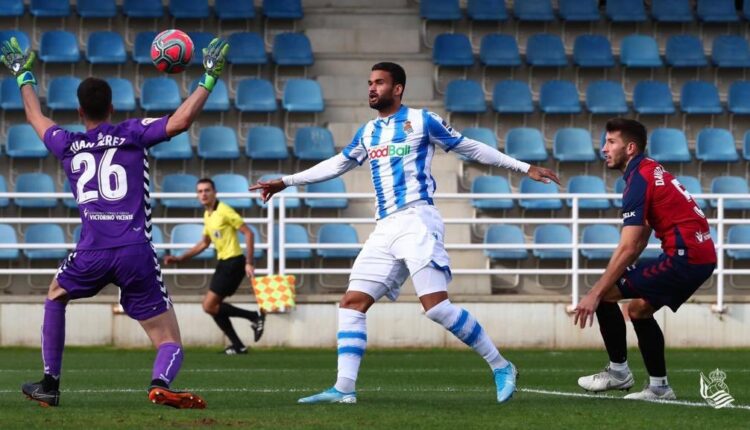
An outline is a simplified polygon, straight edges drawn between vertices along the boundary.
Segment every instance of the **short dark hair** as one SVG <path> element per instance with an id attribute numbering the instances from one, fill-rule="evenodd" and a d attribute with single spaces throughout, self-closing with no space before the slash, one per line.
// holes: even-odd
<path id="1" fill-rule="evenodd" d="M 372 71 L 380 70 L 388 72 L 391 76 L 394 85 L 401 84 L 405 89 L 406 78 L 406 74 L 404 69 L 398 64 L 390 62 L 381 62 L 372 66 Z"/>
<path id="2" fill-rule="evenodd" d="M 80 106 L 85 116 L 90 120 L 99 121 L 105 120 L 109 116 L 112 103 L 112 93 L 111 88 L 105 80 L 93 77 L 89 77 L 82 81 L 77 90 L 77 95 Z"/>
<path id="3" fill-rule="evenodd" d="M 205 183 L 210 184 L 213 190 L 216 190 L 215 184 L 213 180 L 207 177 L 203 177 L 197 181 L 196 186 L 196 188 L 198 184 Z"/>
<path id="4" fill-rule="evenodd" d="M 631 141 L 635 143 L 641 153 L 645 152 L 647 141 L 647 129 L 643 124 L 635 120 L 619 117 L 608 120 L 606 124 L 606 132 L 610 133 L 619 131 L 624 142 L 627 143 Z"/>

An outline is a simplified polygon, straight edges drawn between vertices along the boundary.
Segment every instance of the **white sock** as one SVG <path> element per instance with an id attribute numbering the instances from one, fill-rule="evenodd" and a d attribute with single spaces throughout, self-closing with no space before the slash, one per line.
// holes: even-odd
<path id="1" fill-rule="evenodd" d="M 426 312 L 426 316 L 444 327 L 451 332 L 458 338 L 474 350 L 485 359 L 493 370 L 503 368 L 508 365 L 508 361 L 504 359 L 489 337 L 475 318 L 467 311 L 451 303 L 450 300 L 446 299 Z"/>
<path id="2" fill-rule="evenodd" d="M 611 370 L 617 373 L 628 373 L 630 372 L 627 360 L 623 363 L 619 363 L 611 362 L 610 360 L 609 366 L 610 370 Z"/>
<path id="3" fill-rule="evenodd" d="M 338 332 L 337 336 L 338 358 L 338 371 L 336 384 L 333 386 L 339 391 L 345 393 L 350 393 L 355 391 L 355 385 L 361 360 L 366 348 L 367 337 L 366 330 L 366 314 L 355 310 L 343 308 L 339 308 L 338 313 Z"/>
<path id="4" fill-rule="evenodd" d="M 669 385 L 668 382 L 667 377 L 652 377 L 651 375 L 649 385 L 653 387 L 665 387 Z"/>

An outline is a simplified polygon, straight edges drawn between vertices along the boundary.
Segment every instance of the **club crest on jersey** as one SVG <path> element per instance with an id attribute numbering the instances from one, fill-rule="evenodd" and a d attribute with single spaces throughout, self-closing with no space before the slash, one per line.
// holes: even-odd
<path id="1" fill-rule="evenodd" d="M 410 134 L 414 132 L 414 130 L 410 121 L 406 120 L 404 124 L 404 131 L 406 134 Z"/>

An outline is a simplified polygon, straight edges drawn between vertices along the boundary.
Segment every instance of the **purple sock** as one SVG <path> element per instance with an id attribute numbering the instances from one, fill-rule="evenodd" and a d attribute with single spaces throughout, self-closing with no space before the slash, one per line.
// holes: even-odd
<path id="1" fill-rule="evenodd" d="M 183 356 L 183 351 L 181 345 L 174 343 L 164 343 L 159 346 L 154 363 L 152 374 L 152 380 L 160 380 L 165 382 L 168 386 L 175 378 L 181 367 Z"/>
<path id="2" fill-rule="evenodd" d="M 46 298 L 44 308 L 45 309 L 42 330 L 42 356 L 44 367 L 44 373 L 52 376 L 56 378 L 60 376 L 65 337 L 65 315 L 66 303 L 47 299 Z"/>

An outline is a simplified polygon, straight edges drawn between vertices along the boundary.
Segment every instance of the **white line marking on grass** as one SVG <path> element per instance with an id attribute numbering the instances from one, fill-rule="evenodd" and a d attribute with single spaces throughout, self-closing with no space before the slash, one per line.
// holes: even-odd
<path id="1" fill-rule="evenodd" d="M 180 373 L 262 373 L 285 372 L 334 372 L 334 369 L 311 368 L 307 369 L 303 368 L 197 368 L 193 369 L 182 369 Z M 488 371 L 484 368 L 459 369 L 455 368 L 388 368 L 386 369 L 362 369 L 362 373 L 445 373 L 487 373 Z M 152 368 L 100 368 L 98 369 L 66 369 L 64 373 L 107 373 L 140 372 L 151 372 Z M 582 369 L 558 368 L 540 368 L 534 369 L 519 367 L 523 373 L 563 373 L 568 372 L 575 373 L 596 372 L 596 367 Z M 0 369 L 0 373 L 30 373 L 37 372 L 39 368 L 32 369 Z M 669 373 L 698 373 L 706 369 L 698 369 L 687 368 L 683 369 L 669 369 Z M 750 369 L 746 368 L 741 369 L 721 368 L 728 373 L 750 373 Z"/>

